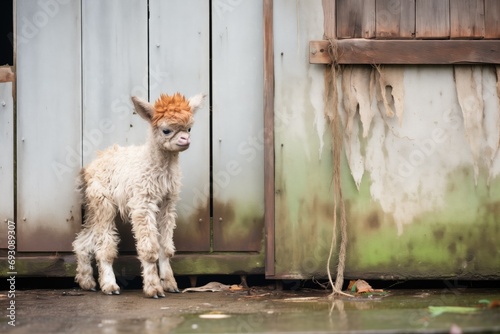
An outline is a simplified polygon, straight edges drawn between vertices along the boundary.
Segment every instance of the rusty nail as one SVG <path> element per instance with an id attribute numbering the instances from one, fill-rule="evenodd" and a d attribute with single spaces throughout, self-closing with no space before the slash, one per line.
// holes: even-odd
<path id="1" fill-rule="evenodd" d="M 201 223 L 203 220 L 201 218 L 197 221 Z"/>
<path id="2" fill-rule="evenodd" d="M 222 217 L 219 217 L 219 222 L 222 222 L 223 221 Z"/>
<path id="3" fill-rule="evenodd" d="M 26 217 L 23 217 L 23 221 L 26 221 Z"/>
<path id="4" fill-rule="evenodd" d="M 6 102 L 4 101 L 3 100 L 1 104 L 3 105 L 1 106 L 6 106 Z"/>

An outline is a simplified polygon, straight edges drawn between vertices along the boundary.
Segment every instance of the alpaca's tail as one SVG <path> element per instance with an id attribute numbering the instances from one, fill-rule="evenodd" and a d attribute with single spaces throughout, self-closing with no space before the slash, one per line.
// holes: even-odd
<path id="1" fill-rule="evenodd" d="M 87 182 L 85 178 L 85 174 L 86 174 L 85 168 L 82 168 L 76 180 L 76 189 L 82 196 L 83 201 L 85 202 L 85 194 L 87 187 Z"/>

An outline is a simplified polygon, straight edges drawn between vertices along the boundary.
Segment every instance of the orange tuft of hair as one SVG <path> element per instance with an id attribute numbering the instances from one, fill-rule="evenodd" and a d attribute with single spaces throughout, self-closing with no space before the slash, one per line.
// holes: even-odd
<path id="1" fill-rule="evenodd" d="M 172 96 L 165 94 L 161 94 L 154 104 L 154 114 L 152 120 L 153 125 L 157 125 L 160 120 L 164 119 L 170 124 L 175 124 L 185 126 L 192 122 L 192 111 L 188 101 L 185 96 L 177 92 Z"/>

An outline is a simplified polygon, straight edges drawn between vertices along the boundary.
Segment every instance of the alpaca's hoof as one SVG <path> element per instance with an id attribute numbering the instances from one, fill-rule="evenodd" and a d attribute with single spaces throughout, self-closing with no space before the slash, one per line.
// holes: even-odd
<path id="1" fill-rule="evenodd" d="M 102 292 L 107 295 L 118 295 L 120 294 L 120 290 L 118 286 L 114 285 L 116 286 L 106 286 L 102 288 L 101 289 Z"/>
<path id="2" fill-rule="evenodd" d="M 75 280 L 79 285 L 82 290 L 85 290 L 96 291 L 96 283 L 93 277 L 91 276 L 77 275 L 75 279 Z"/>
<path id="3" fill-rule="evenodd" d="M 164 298 L 166 297 L 164 293 L 160 293 L 160 292 L 156 294 L 151 297 L 151 298 L 156 299 L 160 298 Z"/>
<path id="4" fill-rule="evenodd" d="M 104 294 L 112 296 L 110 295 L 120 295 L 120 291 L 118 290 L 112 290 L 114 291 L 109 291 L 107 292 L 103 291 Z"/>
<path id="5" fill-rule="evenodd" d="M 163 289 L 170 293 L 180 293 L 180 290 L 176 287 L 169 287 L 171 288 L 167 288 Z"/>
<path id="6" fill-rule="evenodd" d="M 144 289 L 144 295 L 147 297 L 156 299 L 159 297 L 164 298 L 165 296 L 164 290 L 159 286 L 155 287 L 151 287 L 147 289 Z"/>
<path id="7" fill-rule="evenodd" d="M 161 280 L 162 286 L 164 290 L 170 293 L 178 293 L 180 292 L 177 286 L 175 279 L 171 278 L 172 279 L 163 279 Z"/>

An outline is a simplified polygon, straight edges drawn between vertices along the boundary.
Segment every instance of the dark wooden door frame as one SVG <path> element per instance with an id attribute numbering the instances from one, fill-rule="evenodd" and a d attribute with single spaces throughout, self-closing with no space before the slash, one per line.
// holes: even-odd
<path id="1" fill-rule="evenodd" d="M 264 92 L 264 138 L 265 142 L 264 149 L 264 189 L 265 211 L 264 215 L 265 227 L 265 276 L 271 278 L 275 273 L 275 193 L 274 138 L 274 54 L 273 31 L 273 0 L 263 0 L 264 32 Z"/>

